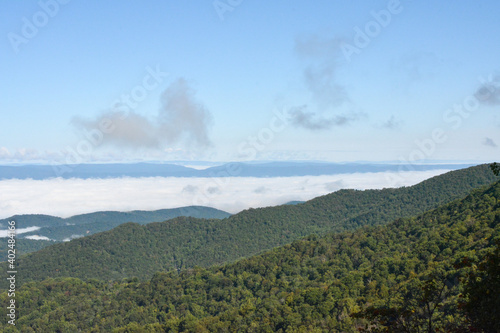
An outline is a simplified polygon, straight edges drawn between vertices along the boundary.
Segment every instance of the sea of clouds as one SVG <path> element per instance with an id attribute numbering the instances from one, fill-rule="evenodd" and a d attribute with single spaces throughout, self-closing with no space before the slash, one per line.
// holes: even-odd
<path id="1" fill-rule="evenodd" d="M 450 170 L 431 170 L 401 172 L 396 175 L 390 172 L 341 174 L 336 175 L 264 178 L 244 177 L 210 178 L 155 177 L 135 178 L 130 177 L 103 179 L 66 179 L 58 178 L 43 180 L 23 180 L 13 179 L 0 181 L 0 218 L 6 218 L 18 214 L 44 214 L 65 217 L 98 211 L 110 211 L 152 210 L 197 205 L 209 206 L 232 213 L 236 213 L 244 209 L 278 205 L 296 200 L 304 201 L 342 189 L 379 189 L 389 187 L 413 185 L 431 177 L 444 173 Z"/>

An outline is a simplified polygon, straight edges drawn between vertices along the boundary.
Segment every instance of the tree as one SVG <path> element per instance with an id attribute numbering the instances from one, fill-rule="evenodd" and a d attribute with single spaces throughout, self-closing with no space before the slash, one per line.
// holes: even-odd
<path id="1" fill-rule="evenodd" d="M 460 305 L 471 323 L 471 329 L 481 330 L 487 333 L 493 333 L 500 332 L 500 322 L 498 318 L 500 310 L 500 240 L 497 240 L 495 250 L 485 256 L 481 263 L 469 273 L 468 280 L 464 288 L 463 297 L 465 300 Z"/>
<path id="2" fill-rule="evenodd" d="M 410 279 L 409 281 L 402 284 L 398 289 L 399 291 L 392 300 L 380 306 L 371 306 L 360 312 L 351 314 L 352 317 L 368 319 L 371 323 L 363 328 L 357 330 L 364 332 L 423 332 L 432 333 L 445 330 L 445 323 L 440 320 L 441 315 L 438 311 L 450 295 L 453 284 L 454 277 L 451 275 L 448 276 L 443 272 L 436 269 L 424 277 Z"/>
<path id="3" fill-rule="evenodd" d="M 495 162 L 491 164 L 490 163 L 490 167 L 493 172 L 496 176 L 499 176 L 500 174 L 500 164 Z"/>

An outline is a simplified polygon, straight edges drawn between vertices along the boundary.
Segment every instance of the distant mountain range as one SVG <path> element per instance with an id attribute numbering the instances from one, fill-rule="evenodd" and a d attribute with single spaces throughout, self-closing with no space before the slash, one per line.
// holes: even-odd
<path id="1" fill-rule="evenodd" d="M 204 169 L 198 169 L 172 164 L 137 163 L 133 164 L 90 164 L 68 165 L 34 165 L 0 166 L 0 179 L 29 179 L 40 180 L 59 177 L 67 179 L 72 178 L 88 179 L 93 178 L 142 177 L 277 177 L 329 175 L 351 173 L 359 173 L 393 171 L 421 171 L 441 169 L 456 170 L 472 166 L 472 164 L 415 164 L 404 166 L 397 164 L 341 163 L 299 162 L 269 162 L 267 163 L 229 163 Z"/>
<path id="2" fill-rule="evenodd" d="M 70 229 L 73 227 L 85 226 L 89 228 L 95 224 L 100 224 L 103 228 L 105 224 L 112 225 L 116 223 L 133 222 L 140 224 L 163 221 L 180 216 L 186 216 L 200 218 L 225 218 L 230 216 L 231 214 L 214 208 L 201 206 L 188 206 L 179 208 L 165 209 L 151 211 L 137 210 L 128 212 L 108 211 L 102 211 L 91 213 L 77 215 L 66 218 L 62 218 L 48 215 L 34 214 L 17 215 L 4 219 L 0 219 L 0 229 L 6 229 L 8 221 L 15 220 L 18 228 L 40 227 L 40 230 L 32 232 L 20 234 L 17 238 L 23 238 L 29 235 L 34 235 L 49 236 L 44 234 L 44 229 L 57 228 L 64 228 L 77 231 L 79 229 Z M 91 233 L 100 232 L 93 229 L 92 228 Z"/>
<path id="3" fill-rule="evenodd" d="M 131 222 L 137 223 L 142 225 L 147 223 L 164 221 L 181 216 L 211 219 L 222 219 L 230 216 L 231 214 L 211 207 L 195 206 L 178 208 L 149 211 L 136 210 L 128 212 L 106 211 L 78 215 L 67 218 L 63 218 L 47 215 L 17 215 L 4 219 L 0 220 L 0 230 L 6 230 L 8 221 L 15 220 L 17 229 L 30 228 L 39 228 L 30 232 L 19 233 L 17 236 L 18 246 L 18 252 L 25 253 L 36 251 L 55 242 L 68 241 L 72 239 L 87 236 L 112 229 L 124 223 Z M 0 251 L 0 261 L 5 260 L 3 249 L 7 249 L 6 242 L 7 238 L 0 238 L 1 242 L 5 244 Z M 35 239 L 28 239 L 31 237 Z"/>
<path id="4" fill-rule="evenodd" d="M 486 164 L 474 167 L 453 171 L 432 178 L 410 187 L 378 190 L 342 190 L 299 204 L 246 210 L 225 219 L 199 219 L 191 217 L 180 217 L 161 223 L 152 223 L 142 226 L 136 223 L 127 223 L 105 232 L 54 245 L 18 258 L 18 270 L 23 271 L 19 283 L 31 280 L 40 280 L 50 277 L 61 277 L 68 276 L 81 278 L 118 279 L 129 277 L 149 278 L 157 271 L 188 268 L 226 263 L 286 244 L 305 236 L 313 234 L 321 235 L 330 232 L 341 232 L 365 226 L 382 225 L 398 218 L 413 216 L 466 195 L 473 189 L 493 183 L 497 179 Z"/>

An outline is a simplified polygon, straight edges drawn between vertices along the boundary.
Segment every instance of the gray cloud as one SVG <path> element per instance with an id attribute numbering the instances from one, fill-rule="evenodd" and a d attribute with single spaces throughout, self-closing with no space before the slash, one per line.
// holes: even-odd
<path id="1" fill-rule="evenodd" d="M 487 137 L 483 140 L 483 145 L 496 148 L 497 146 L 497 145 L 491 138 Z"/>
<path id="2" fill-rule="evenodd" d="M 127 112 L 112 110 L 102 114 L 96 118 L 91 120 L 78 117 L 73 118 L 72 123 L 79 129 L 91 132 L 99 129 L 102 123 L 110 124 L 110 132 L 103 134 L 103 144 L 111 144 L 119 147 L 138 148 L 156 148 L 160 146 L 160 139 L 156 125 L 144 116 L 131 112 Z"/>
<path id="3" fill-rule="evenodd" d="M 198 187 L 196 186 L 190 185 L 185 186 L 182 190 L 183 194 L 184 193 L 192 194 L 197 192 L 198 191 Z"/>
<path id="4" fill-rule="evenodd" d="M 306 37 L 305 36 L 299 37 L 295 39 L 295 45 L 294 49 L 297 55 L 306 58 L 311 57 L 322 58 L 334 56 L 337 57 L 340 53 L 340 48 L 342 44 L 346 41 L 337 37 L 328 39 L 322 38 L 316 34 L 313 34 Z"/>
<path id="5" fill-rule="evenodd" d="M 338 181 L 330 182 L 325 184 L 325 188 L 330 192 L 334 192 L 346 187 L 345 182 L 344 184 L 343 180 L 336 180 Z"/>
<path id="6" fill-rule="evenodd" d="M 208 187 L 207 191 L 209 195 L 210 194 L 219 194 L 221 192 L 219 188 L 220 187 Z"/>
<path id="7" fill-rule="evenodd" d="M 77 128 L 87 131 L 99 130 L 104 122 L 110 130 L 103 135 L 102 143 L 127 148 L 158 148 L 181 141 L 192 147 L 205 148 L 212 145 L 207 132 L 212 120 L 210 112 L 194 98 L 194 93 L 185 80 L 181 78 L 172 83 L 163 93 L 161 97 L 161 106 L 155 118 L 151 119 L 131 111 L 125 112 L 115 109 L 104 113 L 94 119 L 84 119 L 76 116 L 72 122 Z"/>
<path id="8" fill-rule="evenodd" d="M 325 109 L 342 105 L 345 102 L 349 100 L 346 90 L 343 86 L 335 82 L 335 68 L 332 66 L 321 66 L 320 68 L 310 67 L 304 71 L 304 77 L 306 85 L 310 92 L 311 92 L 314 99 L 321 109 Z"/>
<path id="9" fill-rule="evenodd" d="M 262 194 L 268 192 L 269 190 L 269 189 L 263 186 L 261 186 L 257 188 L 252 192 L 259 194 Z"/>
<path id="10" fill-rule="evenodd" d="M 393 114 L 387 121 L 382 124 L 382 128 L 391 129 L 395 129 L 400 127 L 401 125 L 401 121 L 396 120 L 396 119 Z"/>
<path id="11" fill-rule="evenodd" d="M 294 108 L 290 110 L 288 114 L 290 122 L 293 126 L 310 130 L 326 130 L 331 128 L 335 126 L 343 126 L 348 125 L 364 116 L 363 114 L 359 113 L 353 113 L 345 115 L 338 115 L 330 117 L 320 116 L 316 115 L 313 113 L 305 111 L 305 106 L 302 107 Z"/>
<path id="12" fill-rule="evenodd" d="M 194 92 L 187 84 L 184 79 L 179 79 L 170 86 L 162 95 L 162 108 L 159 114 L 160 132 L 160 136 L 166 138 L 170 141 L 175 141 L 181 137 L 184 136 L 192 143 L 200 147 L 207 147 L 212 144 L 208 136 L 208 128 L 213 118 L 207 109 L 193 98 Z"/>
<path id="13" fill-rule="evenodd" d="M 477 89 L 474 95 L 481 103 L 485 105 L 492 106 L 500 105 L 500 75 L 489 76 L 488 82 L 483 82 L 481 86 Z"/>
<path id="14" fill-rule="evenodd" d="M 295 52 L 299 57 L 308 63 L 303 73 L 304 83 L 312 95 L 314 102 L 323 110 L 339 106 L 348 101 L 349 97 L 344 86 L 337 82 L 338 59 L 341 52 L 340 46 L 343 41 L 339 38 L 324 39 L 315 34 L 310 36 L 295 39 Z"/>

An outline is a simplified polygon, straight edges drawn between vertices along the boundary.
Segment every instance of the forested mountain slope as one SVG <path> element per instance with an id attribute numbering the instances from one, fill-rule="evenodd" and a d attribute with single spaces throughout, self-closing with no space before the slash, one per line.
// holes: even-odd
<path id="1" fill-rule="evenodd" d="M 181 216 L 187 216 L 199 218 L 215 218 L 222 219 L 230 216 L 231 214 L 214 208 L 201 206 L 189 206 L 185 207 L 149 211 L 137 210 L 128 212 L 108 211 L 101 211 L 92 213 L 76 215 L 68 218 L 62 218 L 54 216 L 37 214 L 18 215 L 5 219 L 0 220 L 0 228 L 6 231 L 8 221 L 16 221 L 16 229 L 35 227 L 40 228 L 34 231 L 22 233 L 17 236 L 18 241 L 17 246 L 18 255 L 37 251 L 56 242 L 66 241 L 74 238 L 78 238 L 113 229 L 119 225 L 128 222 L 133 222 L 141 224 L 164 221 L 170 219 Z M 2 242 L 5 246 L 0 249 L 0 261 L 7 261 L 7 239 L 3 237 Z M 50 240 L 37 240 L 26 238 L 34 235 L 48 238 Z"/>
<path id="2" fill-rule="evenodd" d="M 496 316 L 500 310 L 498 295 L 500 291 L 500 181 L 486 189 L 476 190 L 466 197 L 416 217 L 400 219 L 383 226 L 362 227 L 354 231 L 331 234 L 323 237 L 311 236 L 265 253 L 224 266 L 157 273 L 149 281 L 141 282 L 137 279 L 128 279 L 120 282 L 84 281 L 73 278 L 60 278 L 25 284 L 17 293 L 19 317 L 16 327 L 26 332 L 185 332 L 352 332 L 362 331 L 381 332 L 451 332 L 498 332 L 500 328 Z M 5 308 L 8 298 L 4 292 L 0 297 L 0 306 Z M 131 225 L 132 230 L 139 232 L 143 227 Z M 2 324 L 6 324 L 7 317 L 2 317 Z M 8 327 L 4 332 L 15 332 Z"/>
<path id="3" fill-rule="evenodd" d="M 9 220 L 15 220 L 19 228 L 26 228 L 36 226 L 42 228 L 52 228 L 77 225 L 82 225 L 94 223 L 99 223 L 104 224 L 108 223 L 112 224 L 128 222 L 133 222 L 143 224 L 154 222 L 158 222 L 181 216 L 188 216 L 200 218 L 222 218 L 229 217 L 231 214 L 214 208 L 201 206 L 189 206 L 185 207 L 155 210 L 151 211 L 137 210 L 127 212 L 111 211 L 101 211 L 90 213 L 76 215 L 66 218 L 62 218 L 50 215 L 34 214 L 17 215 L 4 219 L 0 219 L 0 227 L 5 229 Z M 26 232 L 23 236 L 31 234 Z"/>
<path id="4" fill-rule="evenodd" d="M 225 263 L 250 256 L 314 233 L 321 235 L 330 232 L 341 232 L 362 226 L 384 224 L 400 217 L 412 216 L 465 195 L 473 188 L 493 182 L 495 178 L 487 165 L 484 165 L 451 172 L 432 178 L 414 186 L 394 189 L 358 191 L 343 190 L 300 204 L 248 210 L 222 220 L 205 220 L 190 218 L 177 218 L 164 223 L 154 223 L 143 226 L 131 223 L 123 224 L 113 230 L 65 243 L 51 246 L 18 259 L 18 270 L 24 272 L 19 278 L 19 283 L 31 280 L 40 280 L 50 277 L 68 276 L 81 278 L 116 279 L 135 276 L 142 279 L 150 277 L 157 271 L 191 268 L 195 266 L 207 267 L 212 265 Z M 3 288 L 6 282 L 1 280 Z"/>

